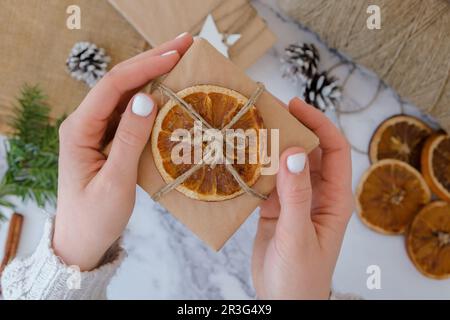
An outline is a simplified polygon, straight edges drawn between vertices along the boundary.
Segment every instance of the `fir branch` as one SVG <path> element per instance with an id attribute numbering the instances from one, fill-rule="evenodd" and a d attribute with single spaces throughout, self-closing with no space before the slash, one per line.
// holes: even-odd
<path id="1" fill-rule="evenodd" d="M 44 140 L 48 125 L 50 109 L 45 101 L 46 99 L 41 90 L 36 86 L 30 86 L 26 85 L 22 88 L 20 97 L 18 99 L 18 104 L 14 109 L 14 113 L 10 123 L 14 131 L 13 137 L 19 139 L 25 143 L 32 143 L 38 145 L 46 142 Z"/>
<path id="2" fill-rule="evenodd" d="M 30 199 L 36 202 L 40 207 L 44 207 L 46 203 L 55 203 L 57 188 L 58 153 L 59 147 L 58 128 L 64 117 L 57 120 L 55 124 L 51 123 L 49 117 L 50 109 L 46 102 L 46 98 L 37 86 L 24 86 L 18 99 L 18 104 L 15 109 L 10 123 L 13 129 L 13 135 L 7 140 L 7 159 L 8 169 L 4 176 L 0 186 L 3 186 L 3 194 L 0 188 L 0 206 L 11 207 L 10 203 L 5 200 L 6 195 L 17 196 L 24 201 Z"/>

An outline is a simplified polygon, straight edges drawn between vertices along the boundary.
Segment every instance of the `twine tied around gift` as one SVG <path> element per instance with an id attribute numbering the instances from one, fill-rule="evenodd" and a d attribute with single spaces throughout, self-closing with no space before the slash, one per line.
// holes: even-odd
<path id="1" fill-rule="evenodd" d="M 160 82 L 156 82 L 152 84 L 152 89 L 158 89 L 169 98 L 177 102 L 195 121 L 199 121 L 209 129 L 213 128 L 191 105 L 169 88 Z M 197 171 L 204 166 L 207 165 L 202 158 L 198 163 L 156 192 L 151 198 L 155 201 L 159 201 L 163 196 L 183 183 Z M 258 82 L 257 84 L 257 88 L 239 111 L 220 131 L 223 136 L 226 130 L 230 128 L 239 121 L 239 120 L 256 102 L 260 95 L 264 92 L 265 88 L 262 83 Z M 226 162 L 225 167 L 230 173 L 242 189 L 247 193 L 251 195 L 264 200 L 268 198 L 268 196 L 261 193 L 247 185 L 247 184 L 241 177 L 234 167 L 230 164 Z"/>

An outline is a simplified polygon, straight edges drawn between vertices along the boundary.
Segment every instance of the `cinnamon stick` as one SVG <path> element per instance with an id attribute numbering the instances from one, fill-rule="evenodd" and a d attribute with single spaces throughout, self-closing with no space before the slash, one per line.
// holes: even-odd
<path id="1" fill-rule="evenodd" d="M 7 264 L 15 258 L 19 244 L 23 221 L 23 215 L 16 213 L 14 213 L 10 220 L 7 238 L 6 242 L 5 247 L 4 257 L 0 266 L 0 276 Z"/>

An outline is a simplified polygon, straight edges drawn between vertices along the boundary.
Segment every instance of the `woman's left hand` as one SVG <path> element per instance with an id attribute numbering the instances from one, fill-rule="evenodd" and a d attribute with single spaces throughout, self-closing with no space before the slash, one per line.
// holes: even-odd
<path id="1" fill-rule="evenodd" d="M 79 266 L 82 271 L 94 269 L 110 246 L 120 237 L 128 222 L 134 206 L 138 164 L 141 154 L 150 135 L 157 109 L 150 95 L 140 94 L 132 96 L 151 80 L 170 71 L 193 42 L 191 35 L 183 34 L 173 40 L 121 63 L 116 66 L 92 89 L 78 108 L 62 124 L 60 131 L 60 151 L 57 210 L 53 243 L 54 251 L 66 264 Z M 101 153 L 101 142 L 112 114 L 121 110 L 126 105 L 114 138 L 108 159 Z"/>

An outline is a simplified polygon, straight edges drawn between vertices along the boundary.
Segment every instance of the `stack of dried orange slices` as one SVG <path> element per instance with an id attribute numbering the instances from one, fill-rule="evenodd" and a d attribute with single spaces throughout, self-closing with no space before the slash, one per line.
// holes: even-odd
<path id="1" fill-rule="evenodd" d="M 409 256 L 418 270 L 426 276 L 437 279 L 450 278 L 450 136 L 440 131 L 435 133 L 427 124 L 411 116 L 399 115 L 386 120 L 376 129 L 369 146 L 369 155 L 372 165 L 363 175 L 356 191 L 356 201 L 358 213 L 361 219 L 369 228 L 384 234 L 406 234 L 406 245 Z M 432 201 L 432 192 L 442 200 Z"/>

